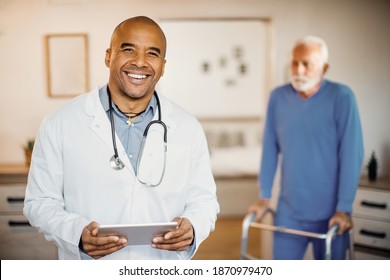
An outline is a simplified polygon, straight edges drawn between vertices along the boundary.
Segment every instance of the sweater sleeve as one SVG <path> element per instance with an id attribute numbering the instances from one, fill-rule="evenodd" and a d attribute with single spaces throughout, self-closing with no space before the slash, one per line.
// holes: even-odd
<path id="1" fill-rule="evenodd" d="M 345 87 L 340 94 L 335 109 L 337 130 L 338 136 L 339 175 L 338 198 L 336 208 L 337 210 L 351 213 L 360 175 L 364 152 L 363 145 L 363 138 L 359 114 L 357 104 L 353 93 L 349 88 Z"/>
<path id="2" fill-rule="evenodd" d="M 265 123 L 263 143 L 263 148 L 260 169 L 259 180 L 260 194 L 261 198 L 267 199 L 271 198 L 273 182 L 276 171 L 278 160 L 279 147 L 277 139 L 276 130 L 275 126 L 276 122 L 275 118 L 276 116 L 275 108 L 276 94 L 277 92 L 273 91 L 271 94 L 270 100 L 268 104 L 267 113 Z"/>

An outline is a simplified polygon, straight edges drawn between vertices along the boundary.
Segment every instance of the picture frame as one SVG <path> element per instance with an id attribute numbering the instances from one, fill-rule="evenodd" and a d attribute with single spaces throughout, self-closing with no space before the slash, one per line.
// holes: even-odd
<path id="1" fill-rule="evenodd" d="M 88 41 L 88 35 L 85 33 L 73 33 L 69 34 L 49 34 L 45 36 L 46 75 L 47 79 L 47 91 L 49 97 L 58 98 L 68 98 L 76 96 L 84 92 L 89 91 L 89 64 Z"/>

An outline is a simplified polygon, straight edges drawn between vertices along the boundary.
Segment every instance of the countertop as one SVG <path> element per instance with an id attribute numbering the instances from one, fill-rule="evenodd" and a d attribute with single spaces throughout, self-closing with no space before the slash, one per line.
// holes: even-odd
<path id="1" fill-rule="evenodd" d="M 23 183 L 27 182 L 27 178 L 29 170 L 29 166 L 23 163 L 19 164 L 15 163 L 16 164 L 10 164 L 0 163 L 0 184 L 15 183 Z"/>
<path id="2" fill-rule="evenodd" d="M 375 181 L 371 181 L 366 177 L 361 177 L 359 183 L 359 187 L 372 188 L 382 190 L 390 191 L 390 181 L 386 178 L 379 178 Z"/>

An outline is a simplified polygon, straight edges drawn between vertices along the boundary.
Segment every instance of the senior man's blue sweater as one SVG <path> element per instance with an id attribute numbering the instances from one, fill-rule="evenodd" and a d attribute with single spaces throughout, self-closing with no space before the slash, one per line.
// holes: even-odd
<path id="1" fill-rule="evenodd" d="M 354 198 L 356 193 L 363 157 L 363 143 L 361 125 L 356 101 L 352 90 L 347 86 L 327 80 L 323 80 L 318 92 L 306 100 L 302 99 L 290 83 L 272 90 L 267 111 L 259 181 L 261 197 L 270 199 L 276 168 L 281 159 L 281 185 L 278 203 L 278 211 L 298 220 L 307 221 L 323 221 L 329 219 L 336 210 L 351 212 Z"/>

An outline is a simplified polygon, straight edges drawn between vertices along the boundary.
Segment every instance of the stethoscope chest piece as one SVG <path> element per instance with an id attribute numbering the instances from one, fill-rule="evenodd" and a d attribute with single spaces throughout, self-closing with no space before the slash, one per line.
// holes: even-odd
<path id="1" fill-rule="evenodd" d="M 122 170 L 124 168 L 124 164 L 120 158 L 115 156 L 114 154 L 110 159 L 110 166 L 115 170 Z"/>

